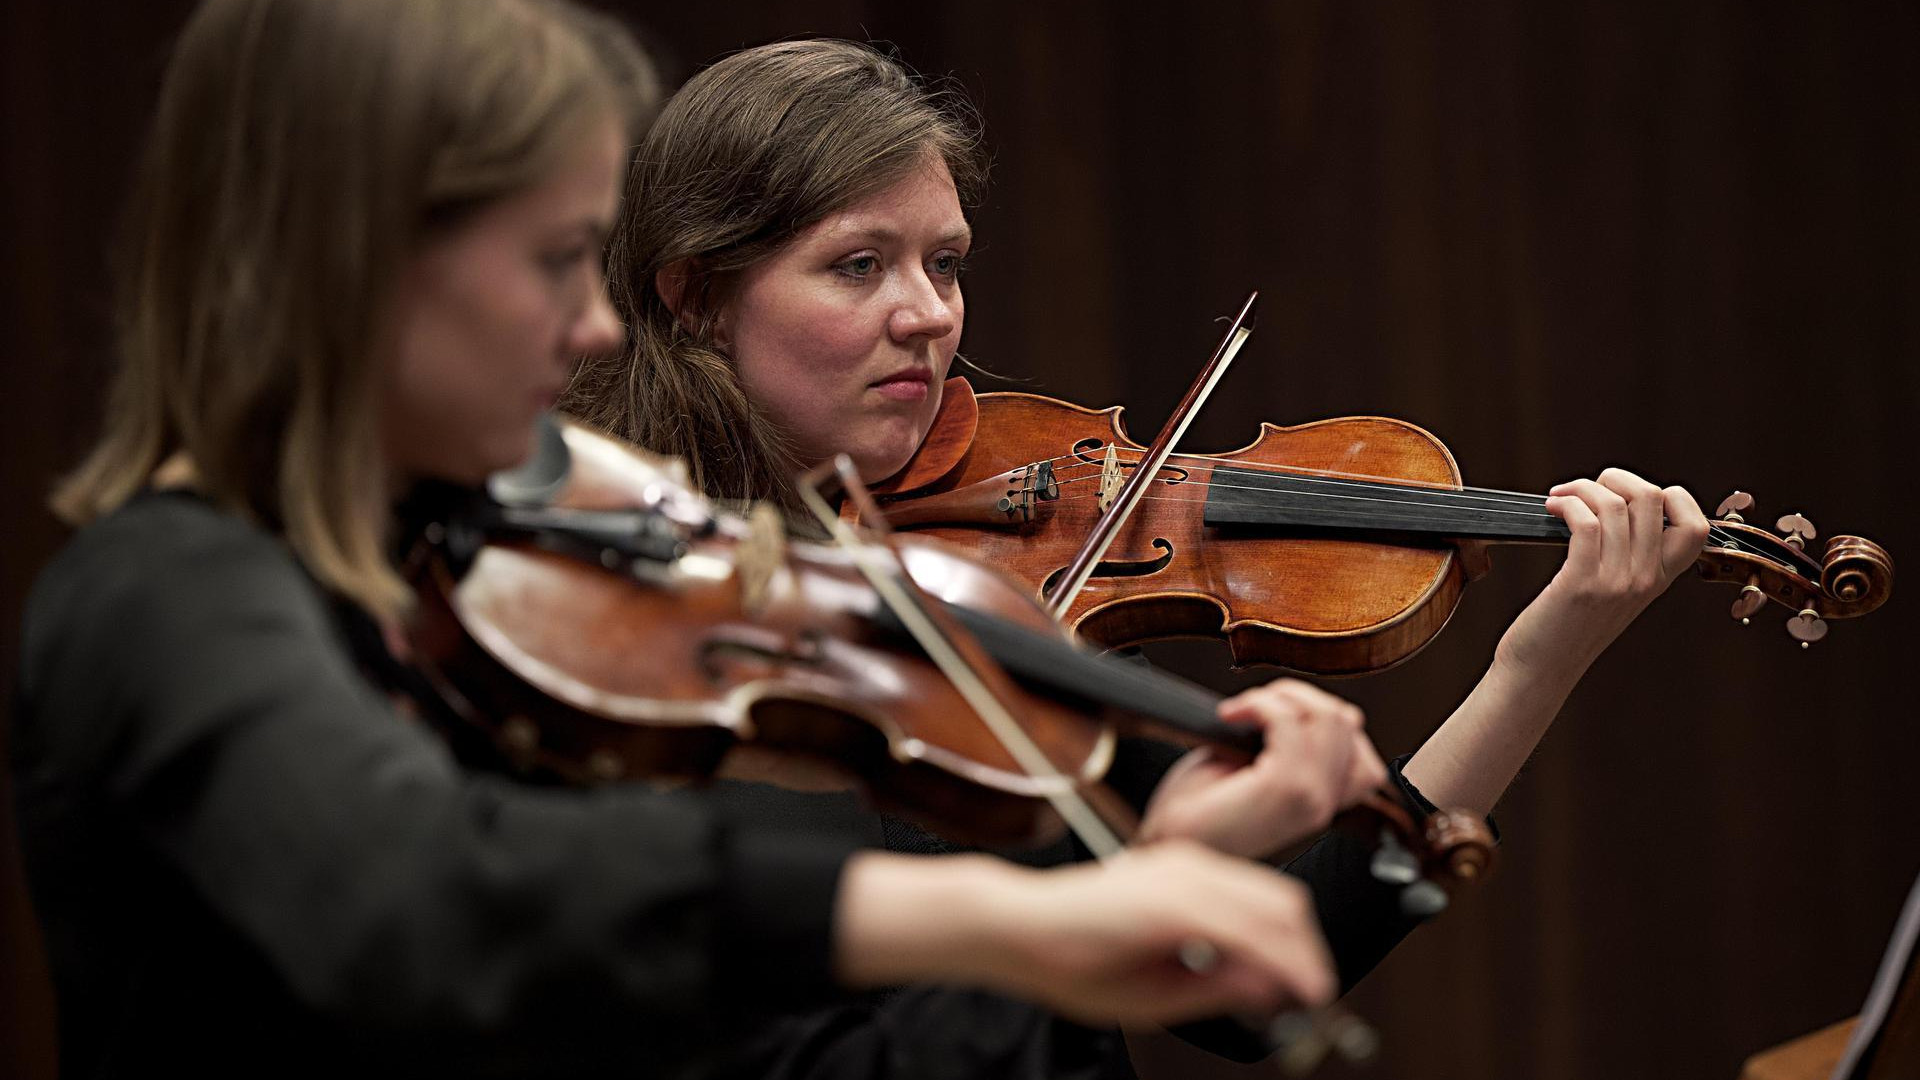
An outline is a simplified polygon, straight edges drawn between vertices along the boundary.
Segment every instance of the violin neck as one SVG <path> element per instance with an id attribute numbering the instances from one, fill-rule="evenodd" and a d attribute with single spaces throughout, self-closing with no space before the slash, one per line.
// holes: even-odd
<path id="1" fill-rule="evenodd" d="M 1204 524 L 1221 529 L 1281 530 L 1340 536 L 1384 535 L 1399 538 L 1427 539 L 1437 544 L 1449 541 L 1484 541 L 1518 543 L 1566 543 L 1571 535 L 1565 523 L 1544 509 L 1545 497 L 1490 491 L 1440 489 L 1387 482 L 1224 467 L 1213 470 L 1204 512 Z"/>

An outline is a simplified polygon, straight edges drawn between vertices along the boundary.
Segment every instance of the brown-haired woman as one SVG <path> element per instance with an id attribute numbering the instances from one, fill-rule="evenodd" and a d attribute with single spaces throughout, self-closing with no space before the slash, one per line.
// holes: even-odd
<path id="1" fill-rule="evenodd" d="M 794 471 L 846 451 L 870 483 L 903 467 L 927 433 L 962 332 L 965 310 L 959 272 L 972 240 L 967 210 L 980 198 L 982 170 L 973 115 L 957 97 L 931 90 L 897 62 L 864 46 L 840 41 L 794 41 L 742 51 L 699 73 L 668 102 L 629 172 L 630 202 L 615 232 L 609 274 L 613 296 L 632 326 L 628 352 L 583 366 L 565 400 L 568 408 L 646 447 L 687 457 L 705 490 L 719 497 L 790 499 Z M 1610 470 L 1554 489 L 1546 507 L 1569 523 L 1574 535 L 1562 570 L 1502 637 L 1492 667 L 1468 698 L 1394 774 L 1407 797 L 1489 813 L 1590 662 L 1698 554 L 1707 524 L 1689 494 Z M 1312 880 L 1345 986 L 1359 979 L 1407 927 L 1370 900 L 1356 861 L 1325 842 L 1294 868 Z M 1228 799 L 1215 801 L 1213 834 L 1238 847 L 1271 839 L 1246 830 L 1259 819 Z"/>
<path id="2" fill-rule="evenodd" d="M 122 298 L 123 356 L 101 445 L 55 499 L 82 531 L 41 576 L 27 607 L 14 751 L 24 848 L 60 997 L 63 1056 L 74 1075 L 113 1076 L 190 1066 L 196 1076 L 672 1072 L 694 1068 L 778 1009 L 819 1005 L 853 989 L 909 981 L 958 983 L 1037 1001 L 1085 1020 L 1146 1022 L 1326 998 L 1331 975 L 1302 891 L 1200 848 L 1169 844 L 1101 868 L 1038 873 L 979 856 L 929 859 L 860 851 L 844 832 L 775 830 L 698 793 L 536 790 L 468 769 L 388 702 L 406 669 L 382 644 L 410 603 L 388 557 L 396 502 L 420 480 L 471 484 L 521 458 L 577 355 L 615 353 L 623 340 L 600 281 L 600 244 L 616 210 L 643 65 L 622 34 L 558 0 L 207 0 L 183 33 L 165 79 L 136 203 Z M 1226 962 L 1205 974 L 1181 970 L 1174 953 L 1195 938 L 1217 943 Z"/>

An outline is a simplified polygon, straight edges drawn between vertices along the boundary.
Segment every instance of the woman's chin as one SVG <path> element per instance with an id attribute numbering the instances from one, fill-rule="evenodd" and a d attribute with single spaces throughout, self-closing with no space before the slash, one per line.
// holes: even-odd
<path id="1" fill-rule="evenodd" d="M 922 424 L 905 418 L 892 418 L 887 424 L 870 426 L 859 438 L 839 441 L 833 452 L 825 455 L 824 460 L 830 460 L 834 453 L 844 452 L 851 458 L 863 482 L 874 484 L 891 476 L 905 467 L 919 449 L 926 430 Z"/>
<path id="2" fill-rule="evenodd" d="M 434 478 L 469 487 L 480 487 L 493 475 L 522 465 L 530 459 L 538 445 L 535 430 L 530 424 L 524 432 L 517 430 L 504 431 L 485 443 L 471 446 L 466 453 L 447 460 Z"/>
<path id="3" fill-rule="evenodd" d="M 852 453 L 854 464 L 863 482 L 874 485 L 901 471 L 912 458 L 919 445 L 915 442 L 909 445 L 893 446 Z"/>

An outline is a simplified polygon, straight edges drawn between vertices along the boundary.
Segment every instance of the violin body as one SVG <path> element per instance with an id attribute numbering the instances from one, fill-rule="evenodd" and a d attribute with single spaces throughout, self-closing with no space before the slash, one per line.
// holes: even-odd
<path id="1" fill-rule="evenodd" d="M 1447 624 L 1466 582 L 1485 573 L 1491 543 L 1564 543 L 1569 533 L 1538 497 L 1464 489 L 1455 459 L 1437 438 L 1414 424 L 1382 417 L 1351 417 L 1284 427 L 1264 423 L 1252 443 L 1225 454 L 1172 456 L 1160 469 L 1061 620 L 1090 642 L 1110 648 L 1188 636 L 1225 640 L 1237 665 L 1266 664 L 1322 675 L 1354 675 L 1380 670 L 1410 658 Z M 1120 407 L 1095 410 L 1027 393 L 972 394 L 964 380 L 953 379 L 923 450 L 898 476 L 873 488 L 880 507 L 895 528 L 964 545 L 1046 597 L 1069 566 L 1143 448 L 1128 435 Z M 1880 547 L 1857 537 L 1833 537 L 1822 559 L 1733 515 L 1719 522 L 1698 566 L 1703 576 L 1743 586 L 1734 614 L 1744 619 L 1769 598 L 1799 613 L 1790 628 L 1804 643 L 1825 634 L 1824 619 L 1861 615 L 1883 603 L 1891 589 L 1892 561 Z"/>
<path id="2" fill-rule="evenodd" d="M 1062 620 L 1087 639 L 1111 648 L 1174 638 L 1224 638 L 1237 665 L 1265 664 L 1330 675 L 1380 670 L 1413 655 L 1445 625 L 1464 590 L 1470 557 L 1445 539 L 1411 545 L 1332 536 L 1284 535 L 1206 523 L 1204 509 L 1219 463 L 1268 464 L 1459 486 L 1459 469 L 1445 446 L 1417 425 L 1364 416 L 1286 427 L 1264 424 L 1253 443 L 1215 458 L 1181 458 L 1164 468 Z M 967 545 L 988 561 L 1044 592 L 1102 513 L 1096 489 L 1106 447 L 1143 451 L 1126 431 L 1122 407 L 1094 410 L 1023 392 L 978 395 L 978 424 L 968 451 L 938 480 L 906 493 L 882 486 L 882 505 L 894 527 Z M 979 485 L 1043 460 L 1053 460 L 1061 489 L 1058 499 L 1028 498 L 1024 511 L 981 500 Z"/>

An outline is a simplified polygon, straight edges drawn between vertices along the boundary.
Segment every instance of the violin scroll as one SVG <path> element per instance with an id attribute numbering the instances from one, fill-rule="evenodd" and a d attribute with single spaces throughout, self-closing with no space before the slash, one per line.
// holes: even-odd
<path id="1" fill-rule="evenodd" d="M 1825 592 L 1842 602 L 1864 604 L 1867 611 L 1880 605 L 1891 592 L 1893 566 L 1889 554 L 1876 544 L 1859 537 L 1842 535 L 1831 538 L 1824 556 L 1821 584 Z"/>

